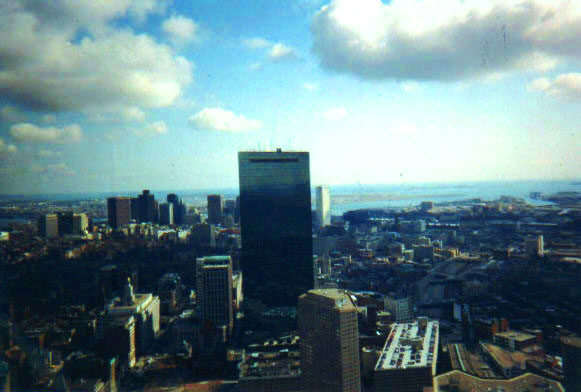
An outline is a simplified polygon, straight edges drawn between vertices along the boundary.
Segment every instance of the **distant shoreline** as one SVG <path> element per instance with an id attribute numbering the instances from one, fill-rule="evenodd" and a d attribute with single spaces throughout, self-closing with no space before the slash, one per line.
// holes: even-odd
<path id="1" fill-rule="evenodd" d="M 363 194 L 348 194 L 331 196 L 332 202 L 337 205 L 366 202 L 393 201 L 423 199 L 427 200 L 441 198 L 455 198 L 465 196 L 465 194 L 460 193 L 438 194 L 388 194 L 367 193 Z"/>

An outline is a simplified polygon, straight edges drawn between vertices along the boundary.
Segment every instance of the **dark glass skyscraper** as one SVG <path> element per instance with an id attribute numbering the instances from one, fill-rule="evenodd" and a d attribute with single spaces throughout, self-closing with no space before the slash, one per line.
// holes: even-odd
<path id="1" fill-rule="evenodd" d="M 239 152 L 240 208 L 240 216 L 243 254 L 242 265 L 245 282 L 245 292 L 249 297 L 259 299 L 270 305 L 295 305 L 299 295 L 313 288 L 313 270 L 310 178 L 308 152 Z"/>

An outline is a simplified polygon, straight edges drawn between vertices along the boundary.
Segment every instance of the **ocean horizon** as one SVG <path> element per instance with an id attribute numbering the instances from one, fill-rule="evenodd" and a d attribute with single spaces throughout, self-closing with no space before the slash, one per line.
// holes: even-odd
<path id="1" fill-rule="evenodd" d="M 423 183 L 377 184 L 359 184 L 329 185 L 332 203 L 331 210 L 334 215 L 340 215 L 349 210 L 369 208 L 398 208 L 418 205 L 421 201 L 448 202 L 479 198 L 483 200 L 495 200 L 502 196 L 509 196 L 521 198 L 532 204 L 539 204 L 539 200 L 534 200 L 529 197 L 530 192 L 539 192 L 546 194 L 568 191 L 581 191 L 581 182 L 577 180 L 522 180 L 518 181 L 474 181 L 439 183 L 435 182 Z M 60 194 L 56 193 L 21 195 L 0 195 L 0 200 L 6 201 L 10 200 L 31 201 L 38 200 L 61 201 L 86 200 L 104 199 L 111 196 L 137 196 L 142 190 L 116 192 L 84 192 Z M 200 205 L 208 194 L 218 193 L 223 195 L 227 198 L 235 198 L 238 193 L 237 188 L 214 188 L 197 190 L 151 190 L 158 200 L 164 200 L 168 193 L 174 193 L 183 198 L 186 203 L 194 205 Z M 313 207 L 315 207 L 314 190 L 317 185 L 312 185 Z"/>

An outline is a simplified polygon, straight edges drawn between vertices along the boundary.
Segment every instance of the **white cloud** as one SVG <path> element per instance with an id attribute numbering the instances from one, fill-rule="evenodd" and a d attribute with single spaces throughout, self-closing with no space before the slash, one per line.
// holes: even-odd
<path id="1" fill-rule="evenodd" d="M 238 132 L 248 131 L 260 129 L 263 125 L 260 120 L 252 119 L 248 119 L 242 115 L 238 115 L 230 111 L 220 108 L 205 108 L 189 118 L 189 124 L 193 127 L 197 129 L 215 131 Z"/>
<path id="2" fill-rule="evenodd" d="M 281 43 L 277 43 L 273 45 L 268 54 L 269 59 L 274 62 L 292 62 L 298 60 L 299 58 L 298 54 L 294 48 L 285 45 Z"/>
<path id="3" fill-rule="evenodd" d="M 139 22 L 143 22 L 149 14 L 163 14 L 171 1 L 165 0 L 132 0 L 129 9 L 129 14 Z"/>
<path id="4" fill-rule="evenodd" d="M 38 155 L 41 157 L 45 158 L 58 157 L 62 155 L 61 152 L 59 152 L 47 149 L 41 149 L 38 151 Z"/>
<path id="5" fill-rule="evenodd" d="M 26 115 L 16 108 L 11 106 L 4 106 L 0 111 L 0 119 L 5 122 L 18 122 L 25 121 L 26 119 Z"/>
<path id="6" fill-rule="evenodd" d="M 347 117 L 348 113 L 346 109 L 342 107 L 337 107 L 339 108 L 332 108 L 328 110 L 323 113 L 323 117 L 328 120 L 333 121 L 338 121 L 343 119 Z"/>
<path id="7" fill-rule="evenodd" d="M 403 123 L 397 124 L 392 127 L 391 128 L 392 131 L 403 136 L 414 136 L 420 133 L 418 128 L 415 124 L 411 123 Z"/>
<path id="8" fill-rule="evenodd" d="M 271 42 L 263 38 L 259 37 L 255 37 L 253 38 L 245 38 L 241 40 L 243 45 L 249 48 L 254 49 L 270 47 L 272 44 Z"/>
<path id="9" fill-rule="evenodd" d="M 179 15 L 175 15 L 163 21 L 162 30 L 174 44 L 181 45 L 192 42 L 198 38 L 197 35 L 199 28 L 197 24 L 192 19 Z"/>
<path id="10" fill-rule="evenodd" d="M 144 111 L 137 107 L 130 107 L 128 108 L 127 108 L 122 112 L 125 119 L 129 121 L 136 121 L 141 122 L 145 121 L 146 116 Z"/>
<path id="11" fill-rule="evenodd" d="M 578 38 L 581 34 L 581 7 L 579 2 L 563 0 L 554 1 L 530 0 L 394 0 L 388 3 L 377 0 L 362 0 L 355 2 L 347 0 L 334 0 L 316 13 L 311 27 L 314 53 L 319 57 L 322 67 L 328 70 L 352 74 L 365 79 L 459 80 L 484 76 L 493 73 L 521 70 L 542 71 L 553 68 L 562 60 L 581 58 L 581 46 Z"/>
<path id="12" fill-rule="evenodd" d="M 570 100 L 581 100 L 581 73 L 567 73 L 559 75 L 553 79 L 543 78 L 536 79 L 528 85 L 528 91 L 540 91 L 550 96 L 552 96 Z"/>
<path id="13" fill-rule="evenodd" d="M 62 162 L 60 163 L 52 164 L 40 166 L 41 165 L 35 165 L 31 166 L 30 170 L 37 173 L 43 173 L 52 175 L 63 176 L 72 176 L 76 175 L 76 172 L 70 168 L 69 168 L 67 164 Z"/>
<path id="14" fill-rule="evenodd" d="M 168 127 L 164 121 L 159 121 L 148 124 L 142 129 L 135 130 L 135 134 L 139 136 L 155 136 L 162 135 L 168 132 Z"/>
<path id="15" fill-rule="evenodd" d="M 29 123 L 21 123 L 13 125 L 10 129 L 10 133 L 13 138 L 20 142 L 27 143 L 67 144 L 80 142 L 82 135 L 82 131 L 80 125 L 74 124 L 62 128 L 50 127 L 42 128 Z"/>
<path id="16" fill-rule="evenodd" d="M 406 82 L 408 83 L 403 83 L 402 87 L 405 92 L 411 93 L 421 91 L 422 87 L 418 83 L 414 82 Z"/>
<path id="17" fill-rule="evenodd" d="M 309 91 L 313 91 L 318 90 L 318 85 L 311 83 L 304 83 L 303 86 L 304 89 Z"/>
<path id="18" fill-rule="evenodd" d="M 176 55 L 171 47 L 159 43 L 146 34 L 135 34 L 131 30 L 113 27 L 112 20 L 130 12 L 131 2 L 127 0 L 109 1 L 81 0 L 42 1 L 24 0 L 20 2 L 9 0 L 0 0 L 0 26 L 2 67 L 0 71 L 0 90 L 8 101 L 28 109 L 55 111 L 109 111 L 122 107 L 162 107 L 172 105 L 192 78 L 192 65 L 186 58 Z M 78 39 L 86 30 L 90 33 Z"/>
<path id="19" fill-rule="evenodd" d="M 15 153 L 19 150 L 18 149 L 15 145 L 11 144 L 6 144 L 2 138 L 0 138 L 0 156 L 1 156 L 8 153 Z"/>

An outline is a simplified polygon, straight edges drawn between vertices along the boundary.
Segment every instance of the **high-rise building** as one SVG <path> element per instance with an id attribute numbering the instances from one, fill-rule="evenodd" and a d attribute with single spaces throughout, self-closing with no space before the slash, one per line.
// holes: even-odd
<path id="1" fill-rule="evenodd" d="M 159 208 L 160 224 L 165 225 L 173 225 L 174 223 L 174 204 L 170 203 L 163 203 L 158 206 L 160 207 Z"/>
<path id="2" fill-rule="evenodd" d="M 108 225 L 113 228 L 117 228 L 122 225 L 130 223 L 131 219 L 131 198 L 127 197 L 111 197 L 107 199 L 107 203 Z"/>
<path id="3" fill-rule="evenodd" d="M 239 152 L 240 214 L 243 257 L 242 267 L 247 285 L 247 296 L 260 299 L 270 304 L 296 304 L 296 298 L 313 287 L 312 227 L 309 158 L 309 152 L 283 152 L 279 149 L 275 152 Z"/>
<path id="4" fill-rule="evenodd" d="M 542 257 L 544 254 L 544 240 L 543 235 L 540 235 L 536 237 L 528 237 L 524 239 L 523 246 L 526 254 L 530 256 L 535 256 Z"/>
<path id="5" fill-rule="evenodd" d="M 561 337 L 561 341 L 563 354 L 564 385 L 567 391 L 581 391 L 581 337 L 572 335 L 572 336 Z"/>
<path id="6" fill-rule="evenodd" d="M 88 218 L 86 214 L 81 214 L 70 212 L 63 212 L 58 214 L 58 219 L 59 235 L 78 235 L 83 233 L 88 227 Z"/>
<path id="7" fill-rule="evenodd" d="M 195 269 L 198 309 L 202 319 L 206 323 L 210 323 L 223 333 L 223 340 L 227 340 L 231 336 L 233 328 L 233 287 L 232 264 L 230 256 L 210 256 L 208 257 L 197 258 Z"/>
<path id="8" fill-rule="evenodd" d="M 153 194 L 151 194 L 149 190 L 143 190 L 142 194 L 138 196 L 138 202 L 139 222 L 157 222 L 155 198 Z"/>
<path id="9" fill-rule="evenodd" d="M 208 195 L 207 197 L 208 223 L 213 224 L 219 224 L 221 223 L 224 207 L 224 199 L 222 195 L 216 195 Z"/>
<path id="10" fill-rule="evenodd" d="M 329 391 L 360 392 L 360 374 L 357 308 L 351 296 L 343 290 L 333 289 L 314 289 L 300 296 L 298 302 L 298 320 L 300 336 L 301 358 L 301 367 L 303 382 L 303 391 L 308 392 Z"/>
<path id="11" fill-rule="evenodd" d="M 316 197 L 317 219 L 318 223 L 321 227 L 330 225 L 331 221 L 330 202 L 330 194 L 328 186 L 318 186 L 316 189 Z"/>
<path id="12" fill-rule="evenodd" d="M 131 197 L 130 200 L 130 221 L 140 222 L 139 215 L 139 198 L 137 197 Z"/>
<path id="13" fill-rule="evenodd" d="M 167 195 L 167 202 L 173 205 L 173 216 L 174 224 L 178 225 L 184 223 L 184 219 L 186 214 L 186 208 L 181 199 L 177 195 L 172 193 Z"/>
<path id="14" fill-rule="evenodd" d="M 47 214 L 39 217 L 38 224 L 38 228 L 41 236 L 49 238 L 57 237 L 59 235 L 59 231 L 58 214 Z"/>

